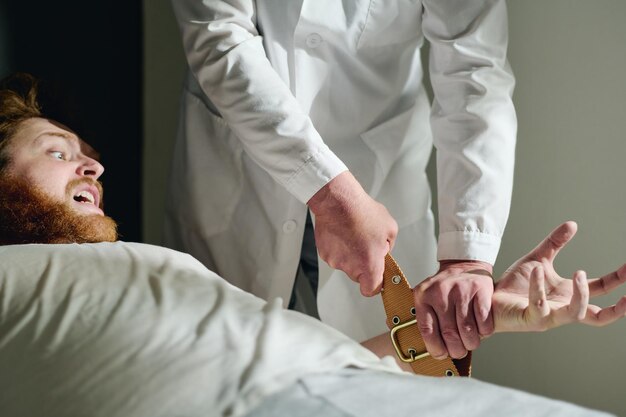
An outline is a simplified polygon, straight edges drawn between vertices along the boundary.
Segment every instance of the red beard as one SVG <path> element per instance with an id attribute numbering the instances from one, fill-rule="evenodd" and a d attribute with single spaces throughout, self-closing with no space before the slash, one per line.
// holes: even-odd
<path id="1" fill-rule="evenodd" d="M 3 174 L 0 178 L 0 245 L 38 243 L 94 243 L 107 241 L 111 242 L 117 240 L 117 226 L 114 220 L 106 216 L 96 215 L 82 215 L 75 212 L 63 203 L 55 200 L 21 179 Z M 75 181 L 67 187 L 76 186 Z M 87 182 L 94 183 L 90 180 L 78 180 Z"/>

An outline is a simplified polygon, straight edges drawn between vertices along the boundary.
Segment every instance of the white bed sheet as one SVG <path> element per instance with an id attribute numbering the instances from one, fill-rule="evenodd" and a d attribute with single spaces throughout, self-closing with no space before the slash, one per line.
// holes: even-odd
<path id="1" fill-rule="evenodd" d="M 244 412 L 261 398 L 290 384 L 303 374 L 338 369 L 349 365 L 393 370 L 392 362 L 385 363 L 338 332 L 308 317 L 283 310 L 279 301 L 268 303 L 235 288 L 205 268 L 191 256 L 156 246 L 119 242 L 84 245 L 29 245 L 0 247 L 0 410 L 12 410 L 1 416 L 175 416 L 237 415 Z"/>
<path id="2" fill-rule="evenodd" d="M 282 309 L 280 300 L 267 303 L 230 285 L 188 255 L 159 247 L 134 243 L 115 243 L 55 245 L 21 245 L 0 247 L 0 415 L 15 417 L 73 417 L 239 416 L 248 412 L 270 395 L 315 375 L 330 375 L 348 367 L 364 368 L 400 374 L 391 357 L 381 360 L 342 334 L 308 317 Z M 489 401 L 497 411 L 499 400 L 490 385 L 472 381 L 450 382 L 446 389 L 451 401 L 466 387 L 474 387 L 477 401 Z M 440 379 L 438 383 L 422 383 L 424 390 L 418 395 L 442 395 Z M 438 416 L 452 415 L 433 411 Z"/>

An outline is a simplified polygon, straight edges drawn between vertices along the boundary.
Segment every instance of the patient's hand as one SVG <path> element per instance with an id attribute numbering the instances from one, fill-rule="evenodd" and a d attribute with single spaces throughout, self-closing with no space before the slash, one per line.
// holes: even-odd
<path id="1" fill-rule="evenodd" d="M 492 307 L 496 332 L 542 331 L 573 322 L 580 322 L 591 325 L 602 326 L 609 324 L 626 315 L 626 296 L 622 297 L 617 304 L 604 308 L 589 304 L 589 297 L 607 294 L 626 281 L 626 265 L 605 276 L 587 281 L 584 271 L 577 271 L 572 280 L 563 278 L 554 270 L 553 262 L 560 249 L 564 247 L 575 234 L 577 229 L 576 222 L 567 222 L 557 228 L 532 251 L 508 268 L 496 285 L 492 301 Z"/>

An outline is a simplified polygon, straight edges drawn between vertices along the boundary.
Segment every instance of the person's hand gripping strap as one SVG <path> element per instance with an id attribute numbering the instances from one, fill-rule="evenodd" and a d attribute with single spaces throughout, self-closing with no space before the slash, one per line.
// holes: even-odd
<path id="1" fill-rule="evenodd" d="M 409 363 L 414 372 L 418 374 L 432 376 L 471 376 L 471 352 L 465 357 L 461 359 L 454 359 L 446 358 L 442 360 L 435 359 L 428 354 L 422 337 L 416 324 L 413 291 L 401 270 L 392 256 L 388 253 L 385 258 L 385 267 L 383 277 L 383 288 L 381 293 L 387 317 L 387 324 L 391 331 L 390 335 L 397 354 L 401 361 Z"/>

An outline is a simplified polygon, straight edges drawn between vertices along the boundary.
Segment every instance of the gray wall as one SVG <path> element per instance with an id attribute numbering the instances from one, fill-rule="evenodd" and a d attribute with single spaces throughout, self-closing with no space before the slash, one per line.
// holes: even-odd
<path id="1" fill-rule="evenodd" d="M 566 219 L 579 222 L 579 234 L 557 259 L 557 270 L 569 277 L 576 269 L 584 269 L 593 277 L 612 271 L 626 261 L 626 194 L 623 190 L 626 177 L 623 161 L 626 155 L 626 82 L 626 3 L 622 0 L 598 0 L 591 2 L 579 0 L 509 0 L 510 34 L 510 60 L 517 77 L 515 100 L 519 121 L 515 186 L 511 214 L 496 270 L 500 273 L 512 262 L 530 249 L 552 229 Z M 626 415 L 621 387 L 626 368 L 621 353 L 626 350 L 626 320 L 607 328 L 591 328 L 575 325 L 545 333 L 498 335 L 485 341 L 475 357 L 474 374 L 481 379 Z M 184 66 L 177 30 L 169 5 L 165 0 L 145 2 L 145 86 L 144 237 L 147 242 L 160 243 L 164 187 L 172 141 L 175 134 L 178 97 Z M 604 305 L 615 302 L 618 297 L 597 300 Z"/>
<path id="2" fill-rule="evenodd" d="M 518 81 L 514 97 L 519 121 L 516 173 L 511 213 L 497 265 L 499 272 L 533 246 L 551 229 L 566 220 L 576 220 L 580 231 L 571 243 L 557 258 L 557 271 L 568 277 L 578 269 L 585 269 L 590 276 L 599 276 L 614 270 L 626 262 L 626 172 L 623 163 L 626 151 L 626 4 L 623 0 L 571 1 L 509 0 L 510 40 L 509 57 Z M 487 341 L 477 354 L 476 374 L 479 378 L 611 411 L 626 416 L 626 406 L 621 388 L 626 368 L 623 357 L 626 346 L 626 320 L 607 328 L 587 328 L 576 325 L 541 334 L 498 335 Z M 604 305 L 616 302 L 617 296 L 597 301 Z M 626 287 L 619 292 L 626 294 Z"/>
<path id="3" fill-rule="evenodd" d="M 145 205 L 143 216 L 143 242 L 157 244 L 162 244 L 162 232 L 165 186 L 170 164 L 170 158 L 176 133 L 179 97 L 184 76 L 185 62 L 178 30 L 169 1 L 165 0 L 147 0 L 143 2 L 144 12 L 144 122 L 143 201 Z"/>

